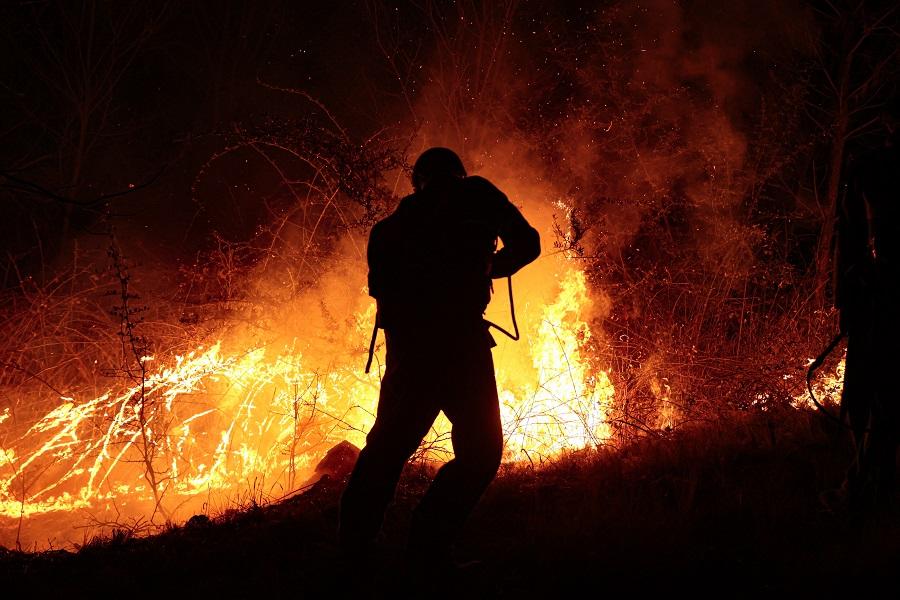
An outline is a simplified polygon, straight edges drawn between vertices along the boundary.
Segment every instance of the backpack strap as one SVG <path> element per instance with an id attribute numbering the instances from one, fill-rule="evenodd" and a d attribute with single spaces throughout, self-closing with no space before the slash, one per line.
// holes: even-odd
<path id="1" fill-rule="evenodd" d="M 484 320 L 487 325 L 496 329 L 514 341 L 518 341 L 520 338 L 520 334 L 517 323 L 514 304 L 511 276 L 507 277 L 509 303 L 512 323 L 515 334 L 511 333 L 504 328 L 486 319 Z"/>
<path id="2" fill-rule="evenodd" d="M 378 332 L 380 328 L 379 320 L 377 314 L 376 316 L 375 323 L 373 329 L 370 341 L 368 352 L 368 356 L 367 361 L 365 367 L 365 374 L 369 374 L 373 360 L 375 349 Z"/>

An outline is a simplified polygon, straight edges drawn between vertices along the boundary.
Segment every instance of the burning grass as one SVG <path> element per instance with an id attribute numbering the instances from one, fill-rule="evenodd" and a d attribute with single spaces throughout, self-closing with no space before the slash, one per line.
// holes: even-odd
<path id="1" fill-rule="evenodd" d="M 403 179 L 405 159 L 396 142 L 375 137 L 357 143 L 326 113 L 232 127 L 196 177 L 194 198 L 226 192 L 215 185 L 231 185 L 229 165 L 254 163 L 275 183 L 268 224 L 249 240 L 234 243 L 216 237 L 206 253 L 175 271 L 170 264 L 132 265 L 114 238 L 105 257 L 76 254 L 73 266 L 39 285 L 27 278 L 4 298 L 0 332 L 11 342 L 0 357 L 4 365 L 0 387 L 0 544 L 31 549 L 74 542 L 124 527 L 151 534 L 196 514 L 212 514 L 249 499 L 260 505 L 284 499 L 305 484 L 319 458 L 341 440 L 361 445 L 374 417 L 380 373 L 360 374 L 374 313 L 365 289 L 365 235 L 370 224 L 398 200 L 386 181 Z M 659 112 L 649 97 L 636 106 L 666 137 L 648 136 L 638 120 L 616 119 L 597 132 L 598 155 L 610 160 L 595 170 L 594 159 L 547 165 L 546 155 L 556 144 L 524 126 L 482 121 L 476 111 L 458 115 L 461 130 L 478 132 L 484 147 L 467 147 L 465 161 L 504 190 L 542 234 L 546 252 L 514 278 L 523 340 L 518 345 L 501 338 L 494 352 L 505 433 L 507 462 L 539 467 L 574 449 L 625 448 L 645 438 L 669 439 L 685 426 L 725 426 L 731 412 L 774 413 L 796 404 L 803 393 L 803 368 L 834 319 L 816 303 L 812 278 L 798 265 L 802 244 L 779 243 L 778 226 L 792 218 L 788 210 L 765 215 L 757 208 L 769 180 L 741 168 L 761 141 L 744 137 L 713 104 Z M 448 423 L 439 420 L 415 459 L 427 465 L 448 457 Z M 498 297 L 486 317 L 506 324 L 506 306 Z M 441 131 L 417 132 L 422 144 Z"/>
<path id="2" fill-rule="evenodd" d="M 360 447 L 374 417 L 380 373 L 360 374 L 375 307 L 365 294 L 360 239 L 351 232 L 319 259 L 317 275 L 305 284 L 278 274 L 294 259 L 277 254 L 269 261 L 252 260 L 239 272 L 221 278 L 222 264 L 233 270 L 236 252 L 221 248 L 201 261 L 205 281 L 185 279 L 189 292 L 167 297 L 144 291 L 154 279 L 129 264 L 113 244 L 105 270 L 77 270 L 42 287 L 26 283 L 8 297 L 2 328 L 14 342 L 6 353 L 0 419 L 0 515 L 3 545 L 31 549 L 70 544 L 122 528 L 141 534 L 157 532 L 194 514 L 213 514 L 249 500 L 262 506 L 292 495 L 313 475 L 313 467 L 329 449 L 344 439 Z M 699 423 L 724 426 L 723 416 L 737 411 L 773 413 L 802 402 L 804 358 L 811 356 L 810 331 L 820 332 L 828 320 L 803 308 L 776 313 L 771 319 L 745 320 L 737 350 L 731 335 L 716 344 L 699 337 L 728 325 L 732 301 L 708 301 L 693 328 L 673 327 L 670 336 L 640 340 L 631 320 L 618 321 L 605 289 L 593 285 L 573 252 L 549 253 L 515 279 L 524 341 L 516 345 L 501 338 L 495 354 L 508 463 L 539 467 L 579 448 L 625 447 L 645 437 L 668 439 L 680 429 Z M 414 459 L 423 465 L 445 460 L 450 453 L 447 421 L 440 419 Z M 649 303 L 642 313 L 653 319 L 645 332 L 659 331 L 661 303 Z M 504 304 L 496 299 L 487 317 L 504 323 Z M 531 217 L 548 233 L 555 221 L 537 210 Z M 202 288 L 206 302 L 187 301 Z M 840 381 L 832 378 L 831 394 Z"/>
<path id="3" fill-rule="evenodd" d="M 0 426 L 4 462 L 0 490 L 5 544 L 29 548 L 78 541 L 67 529 L 82 528 L 100 532 L 122 526 L 147 534 L 197 513 L 227 506 L 250 490 L 257 503 L 273 502 L 294 492 L 312 475 L 312 466 L 335 444 L 346 439 L 360 447 L 373 419 L 379 376 L 358 373 L 374 312 L 362 289 L 338 266 L 314 288 L 274 308 L 263 308 L 249 324 L 235 317 L 177 326 L 161 315 L 149 320 L 140 287 L 118 253 L 110 252 L 112 277 L 94 276 L 95 285 L 81 290 L 50 288 L 37 295 L 25 321 L 12 308 L 5 326 L 18 327 L 21 344 L 13 351 L 19 376 L 4 383 L 10 402 Z M 609 375 L 584 353 L 593 334 L 582 316 L 590 312 L 590 298 L 584 275 L 559 255 L 544 261 L 542 271 L 556 271 L 539 293 L 550 300 L 543 305 L 526 304 L 520 312 L 527 341 L 517 346 L 500 341 L 498 371 L 508 459 L 542 463 L 564 450 L 601 445 L 611 439 L 606 420 L 614 395 Z M 416 459 L 440 462 L 449 454 L 448 423 L 439 420 Z M 72 328 L 110 332 L 92 339 L 90 348 L 72 347 Z M 172 331 L 172 340 L 155 334 Z"/>
<path id="4" fill-rule="evenodd" d="M 893 573 L 900 522 L 889 514 L 870 526 L 851 528 L 840 508 L 821 503 L 819 493 L 841 483 L 850 445 L 835 442 L 839 432 L 813 412 L 787 409 L 762 413 L 732 412 L 725 423 L 688 426 L 664 440 L 649 437 L 620 450 L 602 449 L 567 452 L 537 467 L 525 462 L 505 466 L 466 527 L 458 548 L 461 557 L 482 559 L 482 564 L 452 579 L 429 582 L 412 592 L 415 596 L 435 587 L 482 597 L 544 597 L 548 594 L 579 593 L 596 585 L 615 593 L 691 591 L 696 594 L 825 593 L 866 589 Z M 387 519 L 379 553 L 371 566 L 344 563 L 336 558 L 335 530 L 342 479 L 325 479 L 305 493 L 267 506 L 252 503 L 208 519 L 199 517 L 146 539 L 121 530 L 89 542 L 76 552 L 54 551 L 35 554 L 7 552 L 0 561 L 3 577 L 41 595 L 61 588 L 79 593 L 94 589 L 98 580 L 113 588 L 140 579 L 142 594 L 153 595 L 174 589 L 187 593 L 331 595 L 363 590 L 376 597 L 395 597 L 411 585 L 401 557 L 410 511 L 427 487 L 431 473 L 426 465 L 409 465 Z M 144 578 L 148 568 L 166 576 Z"/>

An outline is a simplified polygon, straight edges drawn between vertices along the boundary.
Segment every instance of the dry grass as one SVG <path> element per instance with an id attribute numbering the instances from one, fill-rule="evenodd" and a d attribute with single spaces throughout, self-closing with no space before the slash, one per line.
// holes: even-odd
<path id="1" fill-rule="evenodd" d="M 840 484 L 849 450 L 825 421 L 813 413 L 794 411 L 775 414 L 738 415 L 725 427 L 696 426 L 682 429 L 667 440 L 648 438 L 618 452 L 603 450 L 575 452 L 537 469 L 521 465 L 506 466 L 483 499 L 459 540 L 458 555 L 483 561 L 479 567 L 450 579 L 435 581 L 416 591 L 417 598 L 434 585 L 437 597 L 449 591 L 475 597 L 532 597 L 583 592 L 639 594 L 689 592 L 698 596 L 835 593 L 870 586 L 891 574 L 900 551 L 896 542 L 900 521 L 890 514 L 869 525 L 850 527 L 844 514 L 821 503 L 820 493 Z M 338 498 L 344 482 L 325 479 L 304 494 L 267 506 L 254 505 L 209 519 L 199 518 L 151 538 L 136 538 L 124 532 L 89 543 L 77 553 L 6 554 L 0 562 L 3 576 L 39 594 L 64 587 L 75 594 L 87 591 L 99 580 L 111 588 L 127 587 L 151 565 L 159 577 L 143 580 L 138 595 L 150 596 L 177 588 L 182 593 L 263 594 L 269 596 L 329 597 L 365 588 L 373 597 L 395 597 L 409 587 L 401 556 L 411 509 L 431 479 L 428 470 L 409 467 L 387 518 L 380 549 L 370 565 L 340 562 L 334 548 Z"/>

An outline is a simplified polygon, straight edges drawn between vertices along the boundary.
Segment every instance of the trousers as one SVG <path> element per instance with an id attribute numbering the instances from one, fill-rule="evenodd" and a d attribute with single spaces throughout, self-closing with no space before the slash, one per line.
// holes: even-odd
<path id="1" fill-rule="evenodd" d="M 344 550 L 370 545 L 380 530 L 386 509 L 393 498 L 403 467 L 418 447 L 442 410 L 452 424 L 451 439 L 454 457 L 440 468 L 426 493 L 413 513 L 409 542 L 409 551 L 426 550 L 433 552 L 448 548 L 499 468 L 503 447 L 503 437 L 491 349 L 494 344 L 484 323 L 480 321 L 447 327 L 418 327 L 401 330 L 386 331 L 386 368 L 381 387 L 375 421 L 341 498 L 339 540 Z"/>

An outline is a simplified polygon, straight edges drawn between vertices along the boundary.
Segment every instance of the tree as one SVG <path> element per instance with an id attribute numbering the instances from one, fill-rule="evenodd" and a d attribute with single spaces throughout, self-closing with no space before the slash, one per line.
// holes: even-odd
<path id="1" fill-rule="evenodd" d="M 49 243 L 44 259 L 50 259 L 69 237 L 73 227 L 92 222 L 100 211 L 93 201 L 119 182 L 105 173 L 101 181 L 93 171 L 100 154 L 112 154 L 113 139 L 132 132 L 122 125 L 130 119 L 121 114 L 116 93 L 134 63 L 169 14 L 168 3 L 113 3 L 90 0 L 77 3 L 56 1 L 7 6 L 0 16 L 3 26 L 3 49 L 8 57 L 2 99 L 5 113 L 2 134 L 6 146 L 0 157 L 0 170 L 9 175 L 3 182 L 12 202 L 23 203 L 22 212 L 33 224 L 32 238 L 21 241 L 20 248 Z M 22 180 L 34 185 L 21 185 Z"/>
<path id="2" fill-rule="evenodd" d="M 867 0 L 838 0 L 822 2 L 815 10 L 821 26 L 813 67 L 819 81 L 812 87 L 808 110 L 810 117 L 828 141 L 826 177 L 824 184 L 824 194 L 818 199 L 823 221 L 815 258 L 816 292 L 819 306 L 824 306 L 826 286 L 830 278 L 832 249 L 837 204 L 843 182 L 843 171 L 849 147 L 870 132 L 878 122 L 885 96 L 900 74 L 900 7 L 896 3 Z"/>

